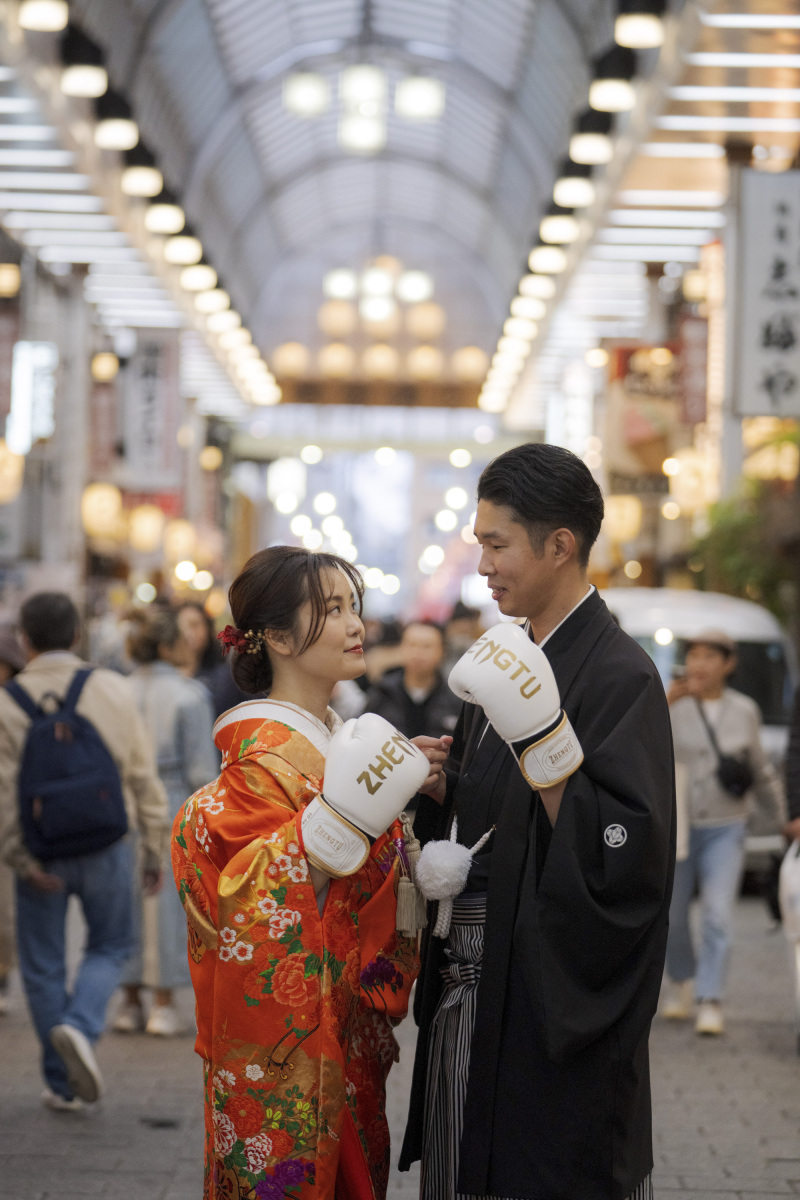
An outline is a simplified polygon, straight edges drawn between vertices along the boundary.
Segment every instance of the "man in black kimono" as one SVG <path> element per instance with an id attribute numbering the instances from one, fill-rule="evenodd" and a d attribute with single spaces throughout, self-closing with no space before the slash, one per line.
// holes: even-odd
<path id="1" fill-rule="evenodd" d="M 528 636 L 541 648 L 554 673 L 560 701 L 583 752 L 583 762 L 559 783 L 534 790 L 521 771 L 517 755 L 473 703 L 463 706 L 448 766 L 432 794 L 421 798 L 415 827 L 423 843 L 449 837 L 456 817 L 458 843 L 470 848 L 494 825 L 495 833 L 474 856 L 465 887 L 455 902 L 447 940 L 431 933 L 437 910 L 431 912 L 415 1006 L 419 1035 L 408 1126 L 399 1168 L 422 1157 L 423 1200 L 496 1197 L 534 1200 L 649 1200 L 652 1153 L 648 1037 L 662 979 L 675 848 L 673 755 L 667 704 L 658 674 L 647 654 L 620 629 L 586 576 L 589 553 L 601 526 L 604 501 L 584 462 L 560 447 L 528 443 L 505 453 L 487 467 L 480 479 L 475 533 L 482 547 L 480 567 L 503 614 L 526 619 Z M 505 707 L 494 705 L 496 723 L 504 726 Z"/>

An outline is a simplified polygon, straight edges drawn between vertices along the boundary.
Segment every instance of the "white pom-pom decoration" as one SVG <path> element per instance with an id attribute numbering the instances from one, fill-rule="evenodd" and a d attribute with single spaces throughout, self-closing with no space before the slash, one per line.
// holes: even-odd
<path id="1" fill-rule="evenodd" d="M 426 900 L 434 900 L 451 899 L 459 895 L 465 887 L 472 861 L 470 849 L 456 842 L 446 841 L 432 841 L 423 848 L 416 867 L 416 883 Z"/>
<path id="2" fill-rule="evenodd" d="M 415 868 L 415 884 L 427 901 L 439 900 L 437 920 L 433 930 L 435 936 L 446 937 L 449 932 L 454 898 L 461 894 L 466 884 L 473 856 L 486 842 L 494 830 L 494 826 L 470 849 L 457 842 L 457 820 L 454 816 L 449 840 L 440 840 L 427 843 L 423 849 Z"/>

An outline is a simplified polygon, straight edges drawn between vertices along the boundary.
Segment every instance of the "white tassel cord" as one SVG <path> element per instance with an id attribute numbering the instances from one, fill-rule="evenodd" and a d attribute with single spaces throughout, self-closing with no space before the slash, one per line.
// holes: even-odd
<path id="1" fill-rule="evenodd" d="M 474 854 L 483 847 L 494 831 L 494 826 L 470 849 L 457 843 L 458 819 L 454 817 L 449 840 L 429 842 L 423 849 L 415 872 L 417 885 L 427 900 L 439 900 L 437 920 L 433 932 L 435 936 L 445 938 L 449 931 L 452 915 L 453 900 L 464 890 Z"/>

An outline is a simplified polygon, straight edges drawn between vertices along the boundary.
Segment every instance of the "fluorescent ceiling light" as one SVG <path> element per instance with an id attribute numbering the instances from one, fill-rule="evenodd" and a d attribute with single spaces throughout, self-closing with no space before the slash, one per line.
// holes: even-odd
<path id="1" fill-rule="evenodd" d="M 619 192 L 617 196 L 618 201 L 623 204 L 637 206 L 655 205 L 653 206 L 700 207 L 707 206 L 713 208 L 721 206 L 726 199 L 723 193 L 714 191 L 658 189 L 627 189 Z"/>
<path id="2" fill-rule="evenodd" d="M 782 132 L 787 133 L 800 132 L 800 119 L 794 118 L 728 117 L 712 117 L 688 115 L 682 116 L 668 115 L 657 118 L 655 123 L 658 128 L 675 131 L 732 132 Z M 800 55 L 797 63 L 800 67 Z"/>
<path id="3" fill-rule="evenodd" d="M 0 192 L 0 211 L 17 210 L 63 212 L 102 212 L 104 205 L 103 198 L 94 195 L 31 193 Z"/>
<path id="4" fill-rule="evenodd" d="M 12 97 L 4 96 L 0 98 L 0 114 L 15 114 L 27 112 L 35 112 L 37 108 L 36 102 L 32 99 L 21 97 Z"/>
<path id="5" fill-rule="evenodd" d="M 556 215 L 546 215 L 540 222 L 539 234 L 543 242 L 555 244 L 562 244 L 571 243 L 577 240 L 580 234 L 580 226 L 577 220 L 571 215 Z"/>
<path id="6" fill-rule="evenodd" d="M 590 85 L 589 92 L 589 105 L 597 111 L 614 113 L 628 111 L 635 107 L 636 99 L 636 92 L 634 87 L 628 80 L 620 78 L 602 78 L 594 80 Z"/>
<path id="7" fill-rule="evenodd" d="M 366 103 L 380 104 L 385 100 L 386 90 L 386 76 L 384 70 L 369 64 L 359 64 L 342 69 L 339 79 L 339 90 L 341 99 L 357 111 L 364 112 L 361 106 Z"/>
<path id="8" fill-rule="evenodd" d="M 68 167 L 74 164 L 74 155 L 71 151 L 58 149 L 16 149 L 4 150 L 0 149 L 0 167 Z"/>
<path id="9" fill-rule="evenodd" d="M 758 67 L 775 68 L 783 67 L 796 68 L 800 67 L 800 54 L 764 53 L 738 52 L 693 52 L 685 55 L 685 60 L 689 65 L 705 67 L 731 67 L 754 68 Z"/>
<path id="10" fill-rule="evenodd" d="M 55 262 L 96 263 L 119 263 L 134 260 L 138 257 L 137 250 L 126 246 L 112 247 L 82 247 L 60 244 L 44 245 L 36 254 L 41 261 Z"/>
<path id="11" fill-rule="evenodd" d="M 569 144 L 569 157 L 576 163 L 586 165 L 602 165 L 611 161 L 614 151 L 614 146 L 611 138 L 606 133 L 580 132 L 572 135 Z"/>
<path id="12" fill-rule="evenodd" d="M 594 203 L 596 193 L 594 184 L 590 179 L 578 176 L 566 176 L 557 180 L 554 186 L 553 197 L 555 204 L 561 207 L 570 208 L 580 208 L 587 207 Z"/>
<path id="13" fill-rule="evenodd" d="M 0 140 L 9 141 L 44 141 L 55 140 L 57 136 L 57 130 L 51 126 L 39 125 L 3 124 L 0 127 Z"/>
<path id="14" fill-rule="evenodd" d="M 62 72 L 60 84 L 62 93 L 68 96 L 86 98 L 98 98 L 104 95 L 108 88 L 108 76 L 106 70 L 102 66 L 89 64 L 75 64 L 66 67 Z"/>
<path id="15" fill-rule="evenodd" d="M 115 117 L 102 120 L 97 123 L 94 129 L 94 141 L 96 146 L 101 149 L 124 151 L 132 149 L 139 143 L 139 131 L 136 122 L 128 118 Z"/>
<path id="16" fill-rule="evenodd" d="M 637 245 L 595 244 L 592 251 L 596 258 L 604 258 L 610 260 L 632 260 L 644 263 L 674 261 L 697 262 L 700 256 L 699 248 L 694 246 L 664 246 L 648 244 Z"/>
<path id="17" fill-rule="evenodd" d="M 162 327 L 167 328 L 179 328 L 183 326 L 184 322 L 182 315 L 178 312 L 171 314 L 161 314 L 148 311 L 140 312 L 129 312 L 119 315 L 110 312 L 106 313 L 98 310 L 104 324 L 115 327 L 134 326 L 138 328 Z"/>
<path id="18" fill-rule="evenodd" d="M 330 84 L 324 76 L 310 72 L 298 72 L 287 76 L 283 86 L 283 103 L 286 110 L 299 117 L 312 117 L 319 116 L 327 110 L 330 103 Z"/>
<path id="19" fill-rule="evenodd" d="M 529 256 L 529 267 L 533 273 L 558 274 L 565 270 L 567 265 L 567 259 L 564 251 L 557 246 L 538 246 L 532 250 Z"/>
<path id="20" fill-rule="evenodd" d="M 21 28 L 31 31 L 42 32 L 59 32 L 66 27 L 69 17 L 69 10 L 66 0 L 23 0 L 18 13 L 18 20 Z"/>
<path id="21" fill-rule="evenodd" d="M 680 101 L 707 102 L 719 101 L 724 102 L 800 102 L 800 88 L 729 86 L 681 86 L 671 87 L 669 94 L 671 99 Z"/>
<path id="22" fill-rule="evenodd" d="M 395 90 L 395 110 L 398 115 L 408 120 L 425 121 L 435 121 L 442 116 L 445 104 L 445 88 L 443 83 L 435 78 L 419 76 L 408 76 L 397 83 Z"/>
<path id="23" fill-rule="evenodd" d="M 700 210 L 684 210 L 632 209 L 611 210 L 605 219 L 612 225 L 655 226 L 690 228 L 694 227 L 709 228 L 720 228 L 726 224 L 725 213 Z"/>
<path id="24" fill-rule="evenodd" d="M 711 230 L 701 229 L 638 228 L 606 228 L 599 231 L 597 237 L 598 243 L 635 244 L 646 238 L 652 244 L 685 244 L 703 245 L 713 237 Z"/>
<path id="25" fill-rule="evenodd" d="M 347 114 L 340 119 L 338 132 L 339 144 L 345 149 L 355 153 L 371 154 L 380 151 L 386 143 L 386 122 L 380 115 L 372 116 L 363 116 L 359 114 Z"/>
<path id="26" fill-rule="evenodd" d="M 618 45 L 628 48 L 637 49 L 657 48 L 663 44 L 665 35 L 664 25 L 662 19 L 654 13 L 644 11 L 638 12 L 623 13 L 617 16 L 615 21 L 614 38 Z"/>
<path id="27" fill-rule="evenodd" d="M 794 16 L 783 13 L 777 14 L 731 13 L 712 14 L 700 10 L 700 19 L 702 24 L 709 27 L 739 29 L 800 29 L 800 16 Z"/>
<path id="28" fill-rule="evenodd" d="M 131 276 L 146 277 L 150 280 L 154 279 L 149 266 L 140 259 L 112 267 L 105 267 L 101 265 L 90 266 L 89 273 L 90 278 L 109 279 L 123 277 L 127 278 Z"/>
<path id="29" fill-rule="evenodd" d="M 725 156 L 725 148 L 717 143 L 703 142 L 653 142 L 651 143 L 643 143 L 639 148 L 639 153 L 647 157 L 666 158 L 721 158 Z"/>
<path id="30" fill-rule="evenodd" d="M 70 172 L 58 173 L 36 172 L 0 172 L 0 189 L 29 188 L 40 188 L 57 191 L 85 191 L 90 187 L 91 181 L 89 176 Z"/>
<path id="31" fill-rule="evenodd" d="M 173 301 L 154 278 L 148 277 L 141 278 L 137 277 L 113 276 L 106 277 L 110 282 L 96 282 L 97 277 L 88 275 L 84 283 L 84 292 L 99 297 L 107 296 L 111 299 L 119 297 L 137 297 L 140 302 L 151 299 Z"/>
<path id="32" fill-rule="evenodd" d="M 185 213 L 179 205 L 166 203 L 156 203 L 147 207 L 144 217 L 144 228 L 149 232 L 158 234 L 171 235 L 179 233 L 185 227 Z"/>
<path id="33" fill-rule="evenodd" d="M 408 270 L 401 275 L 396 286 L 396 294 L 401 301 L 411 304 L 427 301 L 434 293 L 434 281 L 428 273 L 420 270 Z"/>
<path id="34" fill-rule="evenodd" d="M 34 229 L 25 230 L 22 234 L 22 239 L 25 244 L 33 247 L 53 244 L 55 234 L 60 245 L 65 246 L 127 246 L 128 242 L 125 233 L 118 231 L 68 230 Z"/>
<path id="35" fill-rule="evenodd" d="M 116 229 L 114 218 L 105 214 L 37 213 L 11 211 L 2 216 L 2 224 L 8 229 L 22 230 L 31 229 L 112 231 Z"/>
<path id="36" fill-rule="evenodd" d="M 358 282 L 355 272 L 342 268 L 332 270 L 326 273 L 323 279 L 323 293 L 329 297 L 339 299 L 349 299 L 354 297 L 358 290 Z"/>
<path id="37" fill-rule="evenodd" d="M 163 176 L 156 167 L 140 165 L 127 167 L 122 174 L 120 184 L 123 193 L 130 196 L 149 198 L 156 196 L 162 191 L 164 185 Z"/>

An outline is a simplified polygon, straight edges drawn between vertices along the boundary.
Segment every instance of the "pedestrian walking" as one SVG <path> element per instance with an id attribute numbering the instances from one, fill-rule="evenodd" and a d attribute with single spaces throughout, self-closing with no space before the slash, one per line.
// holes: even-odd
<path id="1" fill-rule="evenodd" d="M 173 867 L 189 925 L 189 945 L 198 1021 L 197 1053 L 204 1059 L 206 1119 L 206 1198 L 298 1196 L 299 1200 L 378 1200 L 386 1194 L 390 1155 L 383 1086 L 398 1051 L 391 1027 L 404 1016 L 419 962 L 413 929 L 398 930 L 397 889 L 406 870 L 403 827 L 396 818 L 406 800 L 440 768 L 379 717 L 368 713 L 343 725 L 328 705 L 334 684 L 363 673 L 362 581 L 353 567 L 333 555 L 277 546 L 254 555 L 231 586 L 229 596 L 234 622 L 221 635 L 235 653 L 234 674 L 241 688 L 270 698 L 242 703 L 217 721 L 214 738 L 224 757 L 221 777 L 188 800 L 174 826 Z"/>
<path id="2" fill-rule="evenodd" d="M 725 1028 L 722 1004 L 732 937 L 733 912 L 742 877 L 747 816 L 756 799 L 770 812 L 778 828 L 786 824 L 785 804 L 782 784 L 760 742 L 761 712 L 754 701 L 726 684 L 736 665 L 736 643 L 721 630 L 706 630 L 687 642 L 685 674 L 672 682 L 668 691 L 676 761 L 683 771 L 688 830 L 687 843 L 676 865 L 667 951 L 667 979 L 661 1013 L 666 1019 L 688 1020 L 697 1001 L 696 1033 L 721 1036 Z M 699 952 L 694 949 L 689 921 L 690 906 L 696 888 L 700 889 L 701 927 Z"/>
<path id="3" fill-rule="evenodd" d="M 411 738 L 426 734 L 436 738 L 453 732 L 462 703 L 451 690 L 441 672 L 445 651 L 444 633 L 441 627 L 432 621 L 411 621 L 403 631 L 400 644 L 401 665 L 386 672 L 367 692 L 364 711 L 378 713 Z"/>
<path id="4" fill-rule="evenodd" d="M 503 616 L 527 619 L 526 629 L 510 623 L 495 625 L 460 659 L 449 679 L 452 687 L 465 701 L 445 775 L 424 788 L 414 827 L 424 845 L 416 876 L 423 891 L 433 898 L 415 1007 L 419 1036 L 401 1169 L 422 1158 L 422 1200 L 525 1198 L 529 1200 L 617 1200 L 651 1197 L 652 1150 L 648 1039 L 663 967 L 674 854 L 673 764 L 667 703 L 655 666 L 645 652 L 619 628 L 587 578 L 588 558 L 603 519 L 603 498 L 588 468 L 575 455 L 557 446 L 527 443 L 494 459 L 480 477 L 475 534 L 481 546 L 480 569 Z"/>
<path id="5" fill-rule="evenodd" d="M 213 744 L 211 699 L 205 687 L 180 673 L 190 659 L 190 650 L 180 630 L 177 614 L 170 610 L 135 612 L 130 619 L 127 653 L 136 666 L 129 681 L 155 757 L 158 773 L 167 795 L 170 825 L 188 796 L 217 776 L 220 763 Z M 182 1031 L 180 1016 L 174 1002 L 173 990 L 191 985 L 186 950 L 186 918 L 174 887 L 162 888 L 157 895 L 138 894 L 136 910 L 137 950 L 125 967 L 121 982 L 125 989 L 125 998 L 112 1027 L 118 1032 L 139 1032 L 170 1037 Z M 142 992 L 145 987 L 153 990 L 153 1002 L 146 1020 Z"/>
<path id="6" fill-rule="evenodd" d="M 4 1016 L 8 1012 L 9 996 L 9 976 L 16 962 L 14 924 L 14 874 L 5 862 L 0 861 L 0 1016 Z M 24 654 L 18 640 L 12 630 L 1 630 L 0 635 L 0 686 L 4 685 L 21 671 L 25 664 Z"/>
<path id="7" fill-rule="evenodd" d="M 127 680 L 112 671 L 91 668 L 73 652 L 79 630 L 78 613 L 71 599 L 63 593 L 38 593 L 22 605 L 20 622 L 28 663 L 16 679 L 0 690 L 0 842 L 5 860 L 16 870 L 17 943 L 22 982 L 42 1050 L 45 1105 L 57 1111 L 71 1111 L 99 1098 L 104 1086 L 93 1048 L 104 1028 L 106 1008 L 132 948 L 132 901 L 133 855 L 128 829 L 139 828 L 144 850 L 145 887 L 157 888 L 167 823 L 166 800 Z M 65 930 L 68 898 L 78 897 L 88 928 L 88 941 L 70 994 L 66 987 Z"/>

